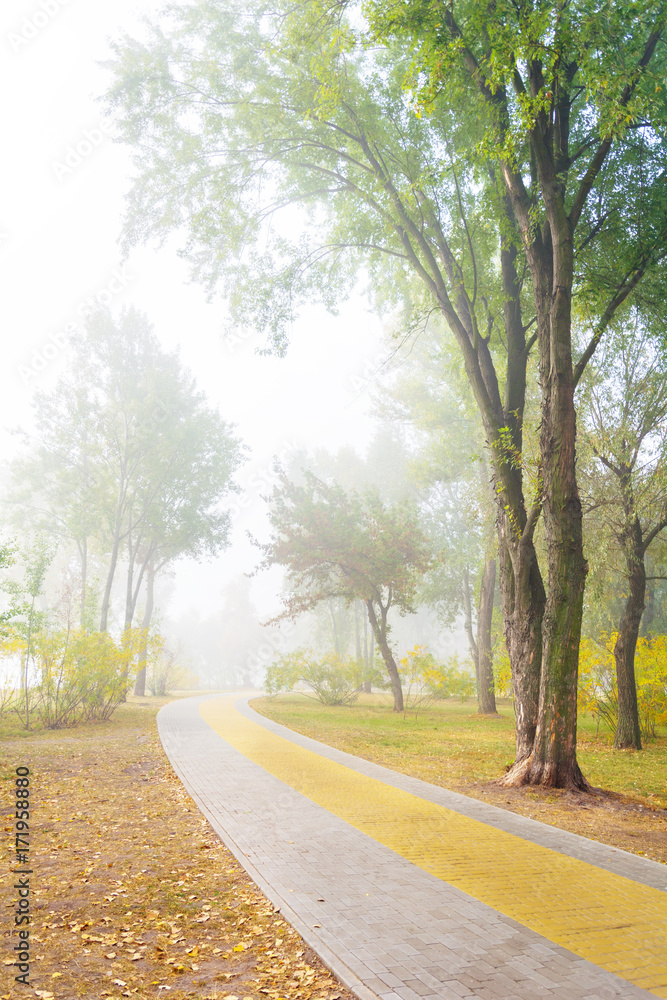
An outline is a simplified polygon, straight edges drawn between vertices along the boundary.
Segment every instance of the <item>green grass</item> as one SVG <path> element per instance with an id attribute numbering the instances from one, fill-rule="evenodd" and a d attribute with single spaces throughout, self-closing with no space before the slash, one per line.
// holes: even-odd
<path id="1" fill-rule="evenodd" d="M 511 704 L 500 702 L 498 718 L 478 716 L 475 701 L 460 703 L 451 700 L 437 703 L 418 715 L 393 713 L 388 695 L 363 695 L 352 707 L 327 707 L 298 694 L 253 700 L 252 706 L 262 714 L 294 730 L 349 752 L 449 788 L 488 781 L 501 776 L 514 758 L 514 721 Z M 602 729 L 596 736 L 596 723 L 592 718 L 580 719 L 578 738 L 578 758 L 584 774 L 594 786 L 648 800 L 653 805 L 667 807 L 667 729 L 659 730 L 658 738 L 649 742 L 642 752 L 612 750 L 610 734 Z"/>

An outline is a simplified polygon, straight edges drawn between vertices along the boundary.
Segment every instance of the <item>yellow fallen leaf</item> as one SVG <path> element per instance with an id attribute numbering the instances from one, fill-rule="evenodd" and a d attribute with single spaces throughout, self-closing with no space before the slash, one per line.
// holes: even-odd
<path id="1" fill-rule="evenodd" d="M 116 953 L 114 952 L 109 952 L 111 953 L 106 953 L 105 952 L 104 957 L 108 959 L 112 959 L 116 958 Z"/>
<path id="2" fill-rule="evenodd" d="M 245 945 L 241 944 L 234 946 L 233 951 L 236 952 L 241 952 L 245 950 Z M 231 1000 L 231 998 L 228 998 L 228 1000 Z"/>

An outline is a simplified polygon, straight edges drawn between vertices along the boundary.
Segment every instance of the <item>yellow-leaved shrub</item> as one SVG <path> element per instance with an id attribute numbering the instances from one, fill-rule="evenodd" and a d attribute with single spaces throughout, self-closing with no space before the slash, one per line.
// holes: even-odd
<path id="1" fill-rule="evenodd" d="M 596 641 L 586 638 L 582 639 L 580 647 L 578 698 L 579 712 L 590 714 L 609 728 L 614 734 L 617 726 L 618 706 L 615 661 L 613 651 L 619 633 L 613 631 Z M 635 674 L 640 722 L 643 737 L 655 737 L 657 725 L 667 725 L 667 635 L 656 635 L 638 638 L 635 656 Z"/>

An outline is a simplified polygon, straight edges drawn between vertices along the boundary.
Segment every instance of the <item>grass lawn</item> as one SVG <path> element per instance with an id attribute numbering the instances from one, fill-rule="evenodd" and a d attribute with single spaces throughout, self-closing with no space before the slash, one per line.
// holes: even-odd
<path id="1" fill-rule="evenodd" d="M 418 714 L 393 714 L 389 695 L 362 695 L 352 707 L 326 707 L 302 695 L 294 694 L 252 700 L 252 707 L 262 714 L 305 735 L 396 770 L 623 849 L 667 863 L 667 731 L 663 729 L 641 752 L 612 750 L 608 732 L 596 733 L 596 724 L 590 717 L 580 720 L 578 758 L 585 775 L 598 791 L 593 796 L 553 790 L 501 788 L 495 781 L 513 760 L 514 728 L 511 704 L 499 704 L 499 718 L 478 716 L 475 702 L 442 701 Z"/>
<path id="2" fill-rule="evenodd" d="M 106 723 L 58 731 L 24 732 L 16 718 L 1 721 L 0 769 L 4 788 L 5 857 L 13 867 L 14 813 L 7 806 L 17 767 L 30 767 L 31 963 L 29 988 L 14 983 L 12 919 L 4 920 L 0 996 L 5 1000 L 24 995 L 71 1000 L 78 998 L 160 997 L 241 1000 L 352 1000 L 352 996 L 334 980 L 291 927 L 284 922 L 219 840 L 185 791 L 167 761 L 156 733 L 157 708 L 171 699 L 131 699 Z"/>

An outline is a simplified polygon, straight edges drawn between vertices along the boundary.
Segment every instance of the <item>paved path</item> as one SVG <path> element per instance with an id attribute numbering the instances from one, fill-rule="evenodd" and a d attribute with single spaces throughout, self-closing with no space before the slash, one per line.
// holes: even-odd
<path id="1" fill-rule="evenodd" d="M 163 744 L 181 780 L 223 840 L 270 899 L 346 986 L 362 1000 L 500 1000 L 593 1000 L 667 997 L 667 867 L 393 772 L 294 733 L 254 713 L 239 696 L 214 696 L 174 702 L 162 709 L 157 719 Z"/>

